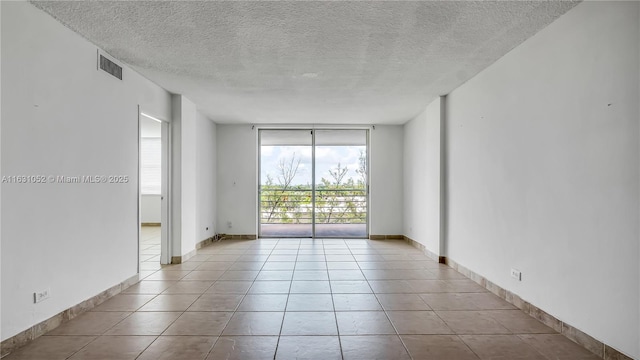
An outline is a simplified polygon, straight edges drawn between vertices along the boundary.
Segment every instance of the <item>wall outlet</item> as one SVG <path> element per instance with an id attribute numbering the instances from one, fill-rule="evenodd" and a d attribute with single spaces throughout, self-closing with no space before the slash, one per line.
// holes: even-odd
<path id="1" fill-rule="evenodd" d="M 519 281 L 523 280 L 521 278 L 521 271 L 512 268 L 510 274 L 511 276 Z"/>
<path id="2" fill-rule="evenodd" d="M 227 224 L 228 228 L 232 228 L 232 222 L 231 221 L 227 221 Z"/>
<path id="3" fill-rule="evenodd" d="M 50 289 L 46 289 L 39 292 L 35 292 L 34 295 L 34 303 L 38 303 L 47 299 L 50 297 Z"/>

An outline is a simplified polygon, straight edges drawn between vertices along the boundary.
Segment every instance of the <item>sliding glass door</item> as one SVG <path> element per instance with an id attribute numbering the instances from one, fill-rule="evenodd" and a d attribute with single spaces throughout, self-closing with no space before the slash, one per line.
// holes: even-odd
<path id="1" fill-rule="evenodd" d="M 264 237 L 349 237 L 364 238 L 368 236 L 368 185 L 367 130 L 279 130 L 264 129 L 259 131 L 260 171 L 259 204 L 259 236 Z"/>
<path id="2" fill-rule="evenodd" d="M 315 234 L 319 237 L 367 237 L 367 130 L 315 130 L 315 225 Z"/>
<path id="3" fill-rule="evenodd" d="M 259 130 L 260 150 L 260 187 L 259 191 L 260 215 L 260 223 L 259 236 L 313 237 L 313 136 L 311 130 Z"/>

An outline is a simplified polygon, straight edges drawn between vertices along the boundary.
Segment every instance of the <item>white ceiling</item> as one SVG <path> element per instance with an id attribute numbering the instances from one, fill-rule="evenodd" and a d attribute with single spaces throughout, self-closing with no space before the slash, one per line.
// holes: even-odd
<path id="1" fill-rule="evenodd" d="M 150 79 L 171 92 L 183 94 L 196 103 L 201 112 L 220 123 L 397 124 L 406 122 L 422 111 L 438 95 L 447 94 L 576 5 L 575 1 L 515 1 L 345 2 L 285 1 L 280 2 L 144 1 L 32 1 L 35 5 Z"/>

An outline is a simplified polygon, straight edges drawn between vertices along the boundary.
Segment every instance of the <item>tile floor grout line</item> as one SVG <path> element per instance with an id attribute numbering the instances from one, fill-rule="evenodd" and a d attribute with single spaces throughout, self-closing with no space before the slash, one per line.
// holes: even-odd
<path id="1" fill-rule="evenodd" d="M 72 357 L 83 349 L 96 341 L 100 338 L 104 336 L 110 336 L 105 334 L 118 325 L 123 322 L 137 312 L 137 310 L 134 310 L 128 315 L 114 324 L 110 327 L 104 330 L 105 331 L 98 335 L 93 335 L 96 337 L 73 353 L 69 357 L 65 358 L 68 359 Z M 147 347 L 151 345 L 160 335 L 156 335 L 156 339 L 153 340 Z M 144 350 L 135 358 L 140 356 Z M 141 305 L 138 309 L 143 306 L 145 305 Z M 121 335 L 124 336 L 131 336 L 129 335 Z M 114 336 L 120 336 L 118 335 L 111 335 Z M 66 336 L 72 336 L 71 334 Z M 98 311 L 92 311 L 95 312 L 100 312 Z M 158 296 L 156 295 L 154 298 Z"/>
<path id="2" fill-rule="evenodd" d="M 144 353 L 148 349 L 159 339 L 161 335 L 157 335 L 155 339 L 148 344 L 135 358 L 136 360 L 140 358 Z"/>
<path id="3" fill-rule="evenodd" d="M 285 309 L 284 309 L 279 331 L 277 336 L 278 336 L 276 343 L 275 352 L 274 350 L 273 359 L 275 360 L 277 356 L 281 338 L 282 334 L 282 330 L 283 328 L 286 315 L 286 308 L 288 304 L 289 296 L 290 291 L 287 295 L 287 301 L 285 304 Z M 293 279 L 295 272 L 296 263 L 294 263 L 294 268 L 292 272 L 291 279 L 292 277 L 291 283 Z M 276 248 L 278 243 L 282 240 L 280 240 L 279 238 L 277 243 L 276 244 Z M 296 260 L 297 258 L 297 253 L 296 255 Z M 298 251 L 299 253 L 299 249 L 298 247 Z M 291 284 L 290 287 L 291 289 Z"/>
<path id="4" fill-rule="evenodd" d="M 233 311 L 232 310 L 231 315 L 223 327 L 220 331 L 219 335 L 217 335 L 215 340 L 206 354 L 203 359 L 204 360 L 208 359 L 210 355 L 222 336 L 225 330 L 236 313 L 238 308 L 244 299 L 249 290 L 253 286 L 253 282 L 247 290 L 244 295 L 240 300 Z M 208 291 L 213 285 L 219 281 L 219 278 L 214 281 L 214 283 L 206 290 Z M 220 276 L 224 275 L 224 271 Z M 246 249 L 245 251 L 243 254 L 246 254 Z"/>
<path id="5" fill-rule="evenodd" d="M 74 356 L 74 355 L 78 353 L 83 349 L 85 348 L 90 344 L 96 341 L 101 335 L 97 335 L 99 336 L 95 336 L 95 338 L 71 354 L 67 357 L 64 359 L 69 359 Z"/>
<path id="6" fill-rule="evenodd" d="M 337 311 L 335 305 L 334 295 L 333 290 L 331 283 L 331 277 L 330 277 L 328 260 L 326 256 L 326 250 L 324 246 L 324 241 L 323 243 L 323 250 L 325 259 L 325 263 L 327 275 L 329 286 L 330 298 L 331 296 L 333 310 L 334 320 L 336 325 L 336 329 L 338 341 L 340 352 L 341 359 L 344 359 L 344 353 L 340 331 L 339 324 L 338 326 Z"/>
<path id="7" fill-rule="evenodd" d="M 160 332 L 152 342 L 139 354 L 136 358 L 137 359 L 159 339 L 172 325 L 176 323 L 178 319 L 184 315 L 187 311 L 206 291 L 201 294 L 188 306 L 167 326 L 166 326 L 164 330 Z M 161 295 L 166 291 L 172 287 L 177 285 L 181 281 L 187 281 L 183 279 L 189 274 L 196 270 L 188 270 L 186 274 L 176 281 L 176 284 L 174 284 L 165 289 L 159 294 L 154 297 L 154 299 Z M 141 309 L 144 305 L 137 309 L 134 313 Z M 208 287 L 210 288 L 215 282 L 215 281 Z M 166 311 L 169 312 L 174 312 L 172 311 Z M 180 311 L 175 311 L 178 312 Z"/>
<path id="8" fill-rule="evenodd" d="M 139 342 L 138 348 L 145 347 L 134 357 L 141 358 L 156 350 L 158 342 L 179 319 L 189 313 L 189 309 L 199 300 L 209 295 L 208 291 L 217 284 L 228 282 L 219 278 L 225 274 L 230 274 L 234 277 L 247 278 L 249 273 L 242 273 L 234 271 L 249 271 L 253 272 L 256 270 L 242 270 L 246 267 L 258 269 L 251 281 L 230 279 L 231 282 L 237 281 L 242 283 L 241 288 L 234 285 L 229 289 L 237 287 L 240 291 L 246 284 L 250 286 L 243 291 L 226 293 L 226 283 L 219 294 L 232 294 L 238 299 L 233 310 L 228 312 L 230 316 L 226 322 L 221 324 L 219 333 L 214 340 L 212 334 L 208 341 L 212 344 L 208 349 L 202 347 L 201 352 L 205 357 L 210 357 L 216 347 L 222 344 L 225 349 L 227 344 L 221 343 L 224 330 L 229 327 L 230 320 L 239 312 L 240 305 L 245 301 L 252 288 L 258 284 L 265 294 L 271 294 L 270 291 L 278 290 L 275 294 L 284 293 L 259 279 L 260 274 L 264 271 L 270 255 L 284 255 L 276 260 L 284 259 L 295 249 L 295 257 L 293 263 L 293 269 L 290 275 L 287 295 L 279 331 L 277 336 L 270 337 L 268 352 L 273 351 L 273 357 L 278 356 L 278 350 L 286 351 L 285 347 L 280 347 L 280 341 L 283 335 L 284 321 L 289 308 L 293 286 L 293 282 L 297 272 L 303 272 L 302 278 L 308 278 L 314 289 L 318 289 L 318 285 L 313 283 L 322 273 L 326 274 L 329 294 L 331 298 L 334 318 L 340 350 L 340 356 L 344 358 L 345 354 L 342 342 L 343 339 L 350 339 L 350 335 L 362 337 L 365 342 L 372 345 L 371 349 L 378 346 L 380 355 L 384 349 L 384 343 L 373 340 L 377 336 L 381 337 L 387 334 L 378 334 L 383 331 L 378 329 L 375 322 L 368 325 L 366 331 L 371 334 L 358 334 L 358 333 L 342 335 L 338 324 L 334 285 L 345 286 L 345 294 L 360 294 L 361 290 L 348 282 L 357 275 L 352 270 L 357 269 L 368 288 L 363 288 L 374 296 L 380 309 L 385 315 L 386 319 L 395 331 L 389 335 L 398 337 L 409 358 L 415 358 L 408 348 L 420 351 L 425 344 L 422 339 L 439 334 L 406 334 L 407 338 L 406 343 L 398 329 L 406 323 L 398 321 L 398 326 L 391 320 L 393 311 L 400 310 L 406 313 L 404 317 L 408 319 L 413 317 L 412 312 L 418 312 L 423 311 L 432 313 L 436 319 L 444 324 L 450 331 L 440 331 L 440 333 L 452 332 L 448 341 L 455 341 L 459 345 L 459 350 L 471 356 L 479 357 L 487 348 L 491 348 L 496 341 L 506 341 L 513 351 L 528 352 L 550 359 L 554 351 L 540 347 L 546 336 L 553 335 L 563 339 L 560 333 L 551 329 L 547 332 L 537 332 L 543 330 L 532 324 L 514 325 L 519 318 L 515 314 L 520 314 L 521 310 L 511 307 L 507 308 L 498 298 L 494 301 L 495 295 L 485 291 L 481 291 L 456 281 L 469 281 L 469 279 L 455 277 L 455 270 L 442 271 L 438 268 L 432 268 L 433 264 L 424 260 L 417 253 L 409 251 L 406 247 L 399 247 L 393 242 L 375 244 L 367 240 L 363 244 L 357 243 L 350 244 L 349 240 L 345 239 L 319 240 L 321 250 L 313 246 L 309 247 L 305 241 L 298 239 L 291 241 L 287 239 L 279 239 L 272 243 L 261 243 L 259 239 L 254 245 L 230 242 L 218 247 L 210 248 L 203 253 L 198 253 L 199 257 L 191 263 L 200 263 L 196 265 L 188 265 L 178 274 L 171 275 L 171 265 L 154 270 L 140 270 L 151 272 L 147 276 L 158 273 L 162 276 L 152 280 L 139 279 L 138 284 L 145 280 L 150 288 L 163 289 L 154 293 L 141 292 L 117 294 L 122 297 L 113 304 L 121 306 L 110 306 L 116 310 L 125 306 L 136 305 L 134 311 L 127 310 L 125 318 L 119 319 L 123 315 L 90 317 L 91 321 L 78 323 L 81 326 L 74 326 L 66 331 L 73 333 L 86 333 L 100 323 L 100 319 L 111 319 L 108 324 L 115 320 L 114 325 L 107 325 L 108 328 L 97 335 L 78 335 L 74 337 L 86 337 L 85 340 L 80 339 L 76 340 L 77 345 L 69 346 L 63 356 L 67 358 L 78 357 L 79 352 L 95 351 L 104 347 L 107 338 L 124 338 L 120 340 L 109 340 L 108 344 L 124 343 L 129 338 L 145 337 L 145 335 L 107 335 L 108 332 L 134 316 L 145 312 L 140 310 L 159 297 L 159 295 L 167 296 L 167 300 L 182 302 L 179 295 L 191 295 L 193 300 L 183 311 L 172 311 L 162 310 L 155 313 L 176 313 L 177 317 L 157 333 L 146 340 L 142 339 L 134 341 Z M 218 262 L 225 262 L 233 257 L 234 261 L 229 261 L 224 271 L 220 271 L 218 277 L 203 291 L 192 292 L 189 284 L 192 280 L 184 279 L 196 271 L 198 267 L 207 263 Z M 412 297 L 417 296 L 421 303 L 427 304 L 428 310 L 421 310 L 422 304 L 417 308 L 410 303 L 406 306 L 391 305 L 388 309 L 382 306 L 388 294 L 394 294 L 401 295 L 406 293 L 397 290 L 408 290 Z M 304 347 L 306 342 L 301 339 L 306 336 L 325 336 L 317 334 L 313 326 L 310 334 L 302 335 L 292 334 L 294 338 L 298 336 L 302 342 L 292 339 L 292 344 Z M 445 318 L 449 319 L 450 322 L 459 318 L 463 320 L 468 318 L 457 331 L 450 327 Z M 186 288 L 185 292 L 163 294 L 164 292 L 180 284 L 185 284 Z M 182 335 L 175 335 L 188 341 L 190 336 L 197 336 L 199 329 L 193 329 Z M 248 335 L 237 336 L 251 342 L 256 341 L 260 336 Z M 495 331 L 484 327 L 484 320 L 491 321 L 490 329 L 494 329 L 493 322 L 500 326 L 495 328 Z M 316 262 L 314 256 L 321 251 L 325 261 Z M 403 296 L 390 296 L 389 301 L 396 299 L 402 304 Z M 162 272 L 177 280 L 163 280 Z M 379 282 L 380 292 L 374 290 L 373 283 Z M 148 296 L 151 298 L 138 306 L 137 301 L 142 300 Z M 74 336 L 70 334 L 63 334 L 63 339 L 66 335 L 69 342 Z M 429 332 L 430 328 L 420 328 L 418 332 Z M 92 311 L 89 312 L 106 314 L 112 311 Z M 267 273 L 265 281 L 277 274 Z M 371 310 L 352 310 L 346 309 L 344 311 L 365 312 Z M 342 254 L 350 254 L 351 260 L 345 259 Z M 367 308 L 354 303 L 353 307 L 365 309 Z M 254 257 L 241 258 L 250 253 L 257 256 Z M 53 342 L 58 343 L 57 339 L 51 339 L 44 344 Z M 175 340 L 177 345 L 183 344 L 183 340 Z M 439 310 L 434 309 L 427 300 L 434 304 Z M 473 334 L 475 329 L 479 329 L 480 334 Z M 163 282 L 168 282 L 167 288 L 163 288 Z M 279 356 L 290 356 L 290 353 L 283 353 Z M 316 275 L 304 271 L 317 271 Z M 333 281 L 331 274 L 336 276 L 337 280 Z M 365 270 L 369 272 L 370 278 L 365 275 Z M 541 336 L 536 339 L 528 335 Z M 474 336 L 485 340 L 474 340 Z M 266 254 L 268 254 L 264 260 L 259 260 Z M 215 261 L 208 261 L 215 255 Z M 451 301 L 455 301 L 454 306 L 449 305 Z M 393 348 L 401 351 L 399 345 Z M 262 312 L 262 310 L 253 310 L 252 312 Z M 565 346 L 562 342 L 556 346 Z M 174 266 L 173 270 L 182 269 Z M 308 293 L 313 300 L 313 293 Z M 303 254 L 310 256 L 300 258 Z M 443 292 L 437 291 L 442 289 L 448 290 Z M 402 284 L 393 285 L 399 282 L 405 282 Z M 355 253 L 359 253 L 359 261 Z M 85 344 L 80 346 L 84 341 L 89 341 Z M 491 334 L 496 331 L 501 334 Z M 498 335 L 491 341 L 493 335 Z M 211 254 L 211 258 L 204 256 Z M 325 335 L 330 338 L 334 335 Z M 171 299 L 174 294 L 178 296 Z M 205 288 L 193 285 L 197 288 Z M 469 313 L 468 316 L 461 313 Z M 147 345 L 143 345 L 148 341 L 150 341 Z M 272 283 L 274 285 L 285 285 Z M 320 268 L 321 263 L 324 269 Z M 435 295 L 431 297 L 425 295 Z M 483 344 L 475 343 L 479 341 Z M 560 347 L 555 351 L 560 351 Z M 376 256 L 367 256 L 371 254 Z M 431 281 L 435 281 L 432 285 Z M 362 305 L 366 305 L 365 301 Z"/>
<path id="9" fill-rule="evenodd" d="M 378 295 L 373 289 L 373 288 L 369 282 L 369 280 L 361 269 L 361 273 L 362 272 L 366 282 L 370 289 L 371 289 L 372 293 L 378 302 L 386 318 L 389 322 L 393 328 L 397 336 L 404 348 L 406 352 L 409 357 L 409 359 L 413 359 L 413 356 L 406 345 L 399 332 L 396 326 L 392 321 L 387 311 L 380 301 L 379 297 L 378 299 Z M 360 268 L 360 266 L 359 262 L 356 262 L 359 268 Z"/>

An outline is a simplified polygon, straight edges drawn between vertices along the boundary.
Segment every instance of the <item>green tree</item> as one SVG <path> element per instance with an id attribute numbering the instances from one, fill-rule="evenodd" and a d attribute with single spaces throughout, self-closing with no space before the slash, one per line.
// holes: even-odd
<path id="1" fill-rule="evenodd" d="M 298 172 L 301 160 L 298 156 L 297 160 L 295 152 L 289 161 L 281 159 L 278 166 L 279 173 L 277 177 L 278 183 L 275 187 L 271 175 L 267 175 L 267 180 L 263 192 L 264 199 L 263 208 L 266 209 L 266 222 L 272 222 L 273 217 L 279 217 L 286 221 L 288 218 L 288 213 L 292 208 L 291 202 L 288 201 L 289 196 L 287 192 L 290 188 L 293 181 Z"/>
<path id="2" fill-rule="evenodd" d="M 366 219 L 366 152 L 360 151 L 358 168 L 353 171 L 359 176 L 355 181 L 353 177 L 347 177 L 349 173 L 349 168 L 339 163 L 329 170 L 329 179 L 323 177 L 316 186 L 315 214 L 317 223 L 364 223 Z M 271 176 L 267 175 L 266 183 L 261 188 L 261 218 L 264 223 L 310 223 L 313 212 L 311 193 L 311 185 L 291 185 L 300 168 L 300 160 L 294 152 L 292 159 L 281 159 L 278 166 L 277 185 Z"/>
<path id="3" fill-rule="evenodd" d="M 360 177 L 358 180 L 358 185 L 364 188 L 366 186 L 367 180 L 367 167 L 366 154 L 364 150 L 360 150 L 360 152 L 358 164 L 358 168 L 356 172 Z"/>

